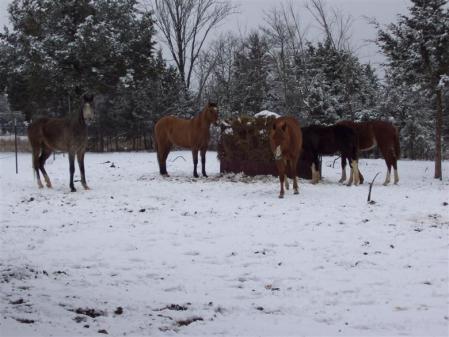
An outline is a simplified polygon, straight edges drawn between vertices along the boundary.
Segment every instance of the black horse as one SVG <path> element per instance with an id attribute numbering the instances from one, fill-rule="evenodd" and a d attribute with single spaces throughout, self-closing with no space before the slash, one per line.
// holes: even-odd
<path id="1" fill-rule="evenodd" d="M 359 182 L 358 167 L 358 138 L 356 133 L 352 128 L 341 125 L 324 126 L 316 125 L 312 125 L 307 127 L 302 127 L 303 139 L 302 159 L 312 162 L 311 168 L 312 172 L 312 183 L 315 184 L 319 182 L 320 178 L 320 168 L 319 155 L 332 155 L 336 153 L 340 153 L 349 160 L 351 167 L 351 172 L 354 176 L 354 182 L 357 186 Z"/>

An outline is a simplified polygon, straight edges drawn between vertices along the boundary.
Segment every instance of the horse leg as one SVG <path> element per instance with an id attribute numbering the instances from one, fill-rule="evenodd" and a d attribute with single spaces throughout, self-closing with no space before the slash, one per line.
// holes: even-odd
<path id="1" fill-rule="evenodd" d="M 48 188 L 52 188 L 52 185 L 48 175 L 46 171 L 44 166 L 47 159 L 48 159 L 52 152 L 48 147 L 44 147 L 42 150 L 41 156 L 39 158 L 39 168 L 44 176 L 45 182 L 46 180 L 46 185 Z"/>
<path id="2" fill-rule="evenodd" d="M 82 150 L 77 152 L 77 159 L 81 177 L 81 183 L 85 190 L 89 190 L 90 189 L 87 184 L 86 182 L 85 173 L 84 160 L 85 150 Z"/>
<path id="3" fill-rule="evenodd" d="M 314 154 L 314 159 L 312 165 L 312 184 L 316 184 L 318 183 L 320 179 L 319 168 L 319 163 L 318 154 L 316 154 L 315 156 Z"/>
<path id="4" fill-rule="evenodd" d="M 193 174 L 195 178 L 197 178 L 199 177 L 197 172 L 198 156 L 198 149 L 193 149 L 192 152 L 194 168 Z"/>
<path id="5" fill-rule="evenodd" d="M 201 153 L 200 151 L 201 157 L 202 171 L 202 175 L 207 178 L 208 177 L 206 173 L 205 167 L 206 163 L 206 154 L 207 148 L 203 149 L 201 149 Z"/>
<path id="6" fill-rule="evenodd" d="M 163 176 L 169 177 L 166 167 L 166 161 L 171 149 L 171 146 L 169 145 L 159 146 L 158 144 L 158 159 L 160 170 L 160 174 Z"/>
<path id="7" fill-rule="evenodd" d="M 284 190 L 285 172 L 285 164 L 283 160 L 279 160 L 281 161 L 277 161 L 276 164 L 278 169 L 280 184 L 280 191 L 279 198 L 283 198 L 284 196 Z"/>
<path id="8" fill-rule="evenodd" d="M 359 166 L 357 166 L 359 179 L 359 183 L 362 184 L 364 183 L 364 177 L 360 171 Z"/>
<path id="9" fill-rule="evenodd" d="M 398 184 L 399 180 L 399 178 L 397 166 L 397 161 L 396 156 L 393 161 L 394 175 L 394 183 L 395 185 Z"/>
<path id="10" fill-rule="evenodd" d="M 346 173 L 346 157 L 342 155 L 341 157 L 341 161 L 342 175 L 340 181 L 339 179 L 339 183 L 343 183 L 345 182 L 347 178 Z"/>
<path id="11" fill-rule="evenodd" d="M 297 165 L 294 165 L 295 161 L 297 164 L 298 160 L 298 159 L 295 160 L 290 162 L 290 168 L 292 172 L 293 178 L 293 186 L 294 194 L 299 194 L 298 188 L 297 173 Z"/>
<path id="12" fill-rule="evenodd" d="M 347 183 L 347 186 L 351 186 L 353 182 L 354 177 L 354 173 L 353 162 L 349 162 L 350 168 L 350 174 L 349 179 Z M 349 161 L 349 158 L 348 159 Z"/>
<path id="13" fill-rule="evenodd" d="M 389 149 L 384 146 L 379 146 L 380 151 L 383 156 L 387 167 L 387 171 L 385 180 L 383 184 L 385 186 L 386 186 L 390 183 L 391 179 L 391 169 L 393 160 L 392 159 L 392 155 L 391 153 L 393 149 Z"/>
<path id="14" fill-rule="evenodd" d="M 387 161 L 386 160 L 387 170 L 385 181 L 383 184 L 385 186 L 386 186 L 390 183 L 391 179 L 391 164 Z"/>
<path id="15" fill-rule="evenodd" d="M 76 192 L 76 190 L 74 186 L 73 179 L 75 170 L 75 166 L 74 162 L 75 158 L 75 154 L 70 152 L 69 153 L 69 158 L 70 176 L 70 186 L 71 192 Z"/>
<path id="16" fill-rule="evenodd" d="M 40 165 L 40 160 L 39 156 L 40 152 L 40 146 L 33 145 L 32 159 L 33 161 L 33 167 L 35 171 L 37 179 L 38 187 L 39 189 L 43 188 L 43 185 L 41 180 L 40 177 L 39 169 Z"/>
<path id="17" fill-rule="evenodd" d="M 354 159 L 352 159 L 352 169 L 354 177 L 354 183 L 356 186 L 359 185 L 360 181 L 360 179 L 358 167 L 358 161 Z"/>

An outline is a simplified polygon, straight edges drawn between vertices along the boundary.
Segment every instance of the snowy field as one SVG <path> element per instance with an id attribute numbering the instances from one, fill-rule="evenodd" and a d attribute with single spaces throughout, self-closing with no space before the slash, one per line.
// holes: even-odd
<path id="1" fill-rule="evenodd" d="M 70 193 L 68 183 L 68 159 L 59 155 L 46 166 L 55 188 L 39 190 L 33 177 L 30 154 L 19 156 L 20 175 L 15 174 L 13 157 L 0 160 L 1 214 L 0 237 L 0 336 L 91 336 L 106 332 L 113 336 L 174 335 L 277 336 L 292 335 L 363 336 L 396 335 L 447 336 L 449 321 L 448 315 L 449 183 L 447 178 L 442 182 L 432 179 L 433 162 L 399 161 L 400 185 L 384 187 L 385 166 L 383 160 L 361 160 L 360 168 L 368 180 L 381 171 L 373 189 L 374 204 L 366 204 L 368 185 L 349 187 L 338 185 L 339 169 L 329 167 L 332 158 L 324 158 L 324 182 L 315 186 L 301 179 L 299 196 L 288 190 L 284 200 L 278 199 L 279 185 L 275 177 L 246 178 L 239 175 L 219 177 L 219 164 L 214 153 L 208 153 L 207 167 L 210 178 L 193 179 L 190 152 L 170 153 L 169 160 L 184 156 L 168 163 L 169 179 L 159 177 L 155 155 L 148 153 L 86 154 L 86 178 L 92 190 L 84 191 L 76 181 L 77 193 Z M 445 161 L 443 169 L 447 177 L 449 163 Z"/>

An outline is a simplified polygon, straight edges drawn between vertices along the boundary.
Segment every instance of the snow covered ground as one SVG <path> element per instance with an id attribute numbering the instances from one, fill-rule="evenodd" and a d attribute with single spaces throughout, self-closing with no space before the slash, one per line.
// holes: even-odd
<path id="1" fill-rule="evenodd" d="M 281 336 L 285 335 L 376 336 L 407 335 L 446 336 L 448 332 L 448 315 L 449 182 L 432 180 L 433 162 L 399 161 L 400 180 L 399 186 L 382 187 L 385 171 L 383 160 L 361 160 L 360 168 L 369 181 L 378 171 L 382 172 L 373 189 L 374 204 L 366 204 L 368 185 L 348 187 L 337 184 L 340 169 L 328 167 L 332 159 L 324 159 L 324 182 L 316 186 L 301 180 L 299 196 L 288 191 L 284 200 L 278 199 L 279 185 L 275 177 L 246 178 L 238 175 L 218 176 L 219 166 L 215 153 L 208 153 L 208 178 L 192 179 L 192 159 L 188 152 L 172 152 L 169 157 L 168 170 L 172 176 L 166 179 L 159 177 L 155 155 L 148 153 L 86 154 L 87 180 L 93 190 L 85 191 L 76 183 L 78 193 L 70 193 L 68 185 L 68 160 L 59 155 L 46 166 L 55 188 L 38 190 L 32 173 L 30 154 L 19 156 L 20 174 L 15 174 L 13 156 L 0 160 L 1 214 L 0 237 L 0 336 L 88 336 L 106 332 L 110 335 L 186 335 Z M 444 172 L 449 172 L 449 162 L 444 162 Z"/>

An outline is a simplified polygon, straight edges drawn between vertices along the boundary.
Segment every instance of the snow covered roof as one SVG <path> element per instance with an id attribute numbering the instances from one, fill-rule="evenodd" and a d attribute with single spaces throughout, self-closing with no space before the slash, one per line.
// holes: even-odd
<path id="1" fill-rule="evenodd" d="M 264 118 L 273 117 L 277 118 L 281 117 L 280 115 L 274 112 L 268 111 L 269 110 L 264 110 L 254 115 L 255 118 L 260 117 Z"/>

